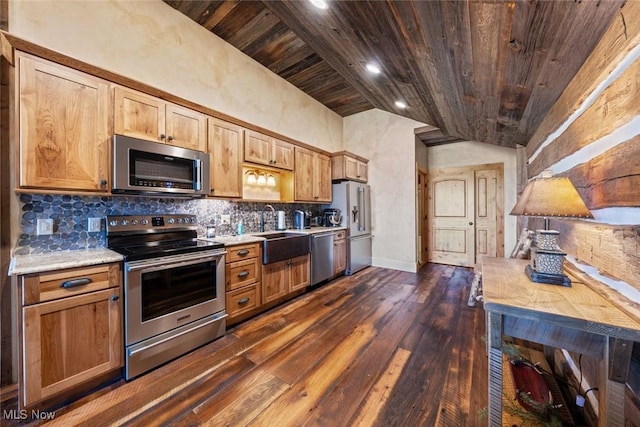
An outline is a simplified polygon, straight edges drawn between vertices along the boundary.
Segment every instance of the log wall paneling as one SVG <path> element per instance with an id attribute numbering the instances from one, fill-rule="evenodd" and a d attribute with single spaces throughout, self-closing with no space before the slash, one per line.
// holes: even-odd
<path id="1" fill-rule="evenodd" d="M 559 136 L 550 144 L 541 150 L 540 154 L 529 164 L 529 176 L 534 176 L 538 174 L 548 166 L 572 154 L 586 146 L 613 132 L 636 117 L 640 112 L 640 71 L 640 60 L 636 60 L 623 74 L 609 85 L 599 96 L 592 105 Z"/>
<path id="2" fill-rule="evenodd" d="M 544 118 L 527 145 L 527 153 L 531 156 L 546 139 L 567 120 L 572 113 L 577 110 L 584 100 L 612 71 L 627 54 L 640 43 L 640 2 L 634 1 L 627 1 L 619 11 L 618 15 L 583 65 Z"/>
<path id="3" fill-rule="evenodd" d="M 590 209 L 597 209 L 609 207 L 640 207 L 640 198 L 637 193 L 640 186 L 640 135 L 633 138 L 578 166 L 562 174 L 570 179 Z"/>
<path id="4" fill-rule="evenodd" d="M 598 269 L 602 275 L 623 281 L 636 289 L 640 290 L 640 226 L 621 226 L 602 224 L 596 224 L 584 221 L 551 219 L 550 228 L 559 231 L 560 235 L 559 245 L 563 250 L 577 258 L 579 262 L 587 264 Z M 537 220 L 538 228 L 542 220 Z"/>

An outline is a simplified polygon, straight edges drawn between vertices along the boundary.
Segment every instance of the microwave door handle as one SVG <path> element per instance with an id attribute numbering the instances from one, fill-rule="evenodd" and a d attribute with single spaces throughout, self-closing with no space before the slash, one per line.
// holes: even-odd
<path id="1" fill-rule="evenodd" d="M 202 164 L 201 160 L 197 159 L 195 161 L 195 169 L 196 181 L 194 185 L 194 190 L 199 191 L 203 190 L 202 189 L 202 179 L 203 181 L 202 172 Z"/>

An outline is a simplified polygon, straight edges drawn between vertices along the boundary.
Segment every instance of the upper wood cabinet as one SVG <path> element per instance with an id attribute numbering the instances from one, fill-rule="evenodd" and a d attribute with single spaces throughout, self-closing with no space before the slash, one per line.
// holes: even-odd
<path id="1" fill-rule="evenodd" d="M 301 147 L 295 147 L 295 160 L 294 197 L 296 201 L 327 202 L 331 202 L 332 196 L 331 167 L 331 158 L 323 154 Z"/>
<path id="2" fill-rule="evenodd" d="M 244 128 L 240 126 L 218 119 L 210 117 L 208 120 L 208 151 L 211 156 L 211 193 L 214 196 L 225 197 L 242 197 L 242 178 L 243 140 Z"/>
<path id="3" fill-rule="evenodd" d="M 368 160 L 354 154 L 345 151 L 332 154 L 332 180 L 351 180 L 366 183 L 368 180 Z"/>
<path id="4" fill-rule="evenodd" d="M 116 86 L 114 96 L 115 102 L 114 129 L 115 133 L 132 137 L 170 144 L 184 148 L 202 151 L 206 151 L 206 122 L 207 116 L 198 112 L 128 88 Z"/>
<path id="5" fill-rule="evenodd" d="M 20 145 L 19 186 L 23 188 L 39 188 L 107 192 L 109 188 L 110 165 L 109 144 L 109 83 L 93 76 L 38 58 L 18 52 L 17 57 L 19 72 L 19 137 Z"/>
<path id="6" fill-rule="evenodd" d="M 244 151 L 244 160 L 248 162 L 266 165 L 277 168 L 289 170 L 293 170 L 294 166 L 294 146 L 287 142 L 263 134 L 252 130 L 246 130 L 245 134 Z"/>

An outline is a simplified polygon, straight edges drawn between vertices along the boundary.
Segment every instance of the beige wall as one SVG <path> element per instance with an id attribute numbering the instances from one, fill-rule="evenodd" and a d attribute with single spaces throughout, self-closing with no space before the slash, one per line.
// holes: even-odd
<path id="1" fill-rule="evenodd" d="M 315 100 L 160 0 L 128 1 L 9 1 L 9 29 L 14 35 L 80 60 L 153 86 L 185 99 L 292 138 L 331 151 L 342 150 L 342 118 Z"/>
<path id="2" fill-rule="evenodd" d="M 416 151 L 414 129 L 425 124 L 376 109 L 347 117 L 344 120 L 344 135 L 345 149 L 369 159 L 369 183 L 372 187 L 373 265 L 409 271 L 416 271 L 416 214 L 415 191 Z"/>
<path id="3" fill-rule="evenodd" d="M 428 161 L 429 169 L 435 169 L 496 163 L 504 163 L 504 222 L 505 226 L 504 239 L 505 256 L 508 256 L 515 245 L 517 235 L 516 226 L 517 218 L 508 214 L 515 204 L 517 191 L 516 156 L 516 150 L 477 142 L 466 141 L 457 143 L 428 147 Z"/>

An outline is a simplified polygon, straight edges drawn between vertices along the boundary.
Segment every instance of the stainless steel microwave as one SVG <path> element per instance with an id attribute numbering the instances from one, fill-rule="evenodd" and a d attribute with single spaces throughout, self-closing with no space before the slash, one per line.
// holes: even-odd
<path id="1" fill-rule="evenodd" d="M 113 142 L 113 176 L 112 193 L 118 193 L 143 194 L 148 195 L 184 197 L 202 197 L 210 193 L 210 157 L 207 153 L 120 135 L 114 135 Z"/>

